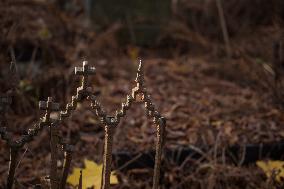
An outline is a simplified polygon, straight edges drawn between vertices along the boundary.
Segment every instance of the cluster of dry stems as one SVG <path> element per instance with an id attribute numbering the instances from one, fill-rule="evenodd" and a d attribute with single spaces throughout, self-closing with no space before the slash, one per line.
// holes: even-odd
<path id="1" fill-rule="evenodd" d="M 77 88 L 77 92 L 76 95 L 72 96 L 72 101 L 66 105 L 65 110 L 59 112 L 59 119 L 51 119 L 51 113 L 54 112 L 59 111 L 59 104 L 54 102 L 52 98 L 48 96 L 48 101 L 39 101 L 39 109 L 45 111 L 45 115 L 41 118 L 39 122 L 34 125 L 33 128 L 28 130 L 28 134 L 22 136 L 19 140 L 14 140 L 11 134 L 7 132 L 4 127 L 0 127 L 0 138 L 6 141 L 10 149 L 10 161 L 6 186 L 8 189 L 12 189 L 15 178 L 14 178 L 17 165 L 19 161 L 19 150 L 26 144 L 32 141 L 44 128 L 48 127 L 50 135 L 50 146 L 51 154 L 50 173 L 49 178 L 46 182 L 47 186 L 41 186 L 37 185 L 36 188 L 41 187 L 55 189 L 64 189 L 66 185 L 66 182 L 72 159 L 73 146 L 68 144 L 64 138 L 59 133 L 59 127 L 61 122 L 66 118 L 70 117 L 72 112 L 77 109 L 77 104 L 87 99 L 90 103 L 95 115 L 99 117 L 105 128 L 105 138 L 103 162 L 102 184 L 101 189 L 109 189 L 110 185 L 110 179 L 112 159 L 112 154 L 113 136 L 114 132 L 121 120 L 126 114 L 126 112 L 134 102 L 143 102 L 145 106 L 146 115 L 151 118 L 157 127 L 157 133 L 156 148 L 155 163 L 153 181 L 153 189 L 157 189 L 159 185 L 160 170 L 163 144 L 166 124 L 166 120 L 160 114 L 156 109 L 144 84 L 143 65 L 141 61 L 140 62 L 136 79 L 136 86 L 132 89 L 132 93 L 126 97 L 126 102 L 121 104 L 121 108 L 117 110 L 114 116 L 109 116 L 103 109 L 97 98 L 97 96 L 92 93 L 92 89 L 88 85 L 88 75 L 95 75 L 95 68 L 89 66 L 87 61 L 84 61 L 82 67 L 75 67 L 75 75 L 79 75 L 82 76 L 81 86 Z M 58 151 L 60 145 L 65 153 L 63 170 L 59 176 L 57 165 L 58 157 Z M 3 96 L 1 99 L 2 104 L 8 105 L 11 101 L 9 96 Z M 79 180 L 79 188 L 82 188 L 82 175 Z M 14 62 L 12 67 L 15 67 Z"/>

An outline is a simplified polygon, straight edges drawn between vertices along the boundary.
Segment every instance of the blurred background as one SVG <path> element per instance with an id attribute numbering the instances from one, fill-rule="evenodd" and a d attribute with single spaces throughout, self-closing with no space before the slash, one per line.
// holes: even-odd
<path id="1" fill-rule="evenodd" d="M 0 95 L 9 95 L 14 99 L 11 106 L 1 110 L 2 122 L 16 138 L 25 133 L 42 114 L 37 108 L 39 100 L 46 100 L 48 96 L 53 96 L 63 109 L 80 84 L 80 77 L 74 76 L 74 67 L 82 64 L 85 59 L 98 70 L 89 80 L 109 114 L 113 114 L 133 86 L 139 59 L 144 62 L 145 68 L 146 85 L 159 111 L 166 117 L 168 122 L 166 147 L 167 151 L 162 171 L 162 188 L 231 188 L 280 188 L 284 185 L 266 178 L 264 173 L 255 165 L 256 160 L 269 159 L 282 160 L 284 131 L 283 122 L 284 93 L 283 86 L 284 61 L 283 41 L 284 1 L 277 0 L 127 0 L 0 0 Z M 114 154 L 128 154 L 125 163 L 141 153 L 150 157 L 146 165 L 134 164 L 128 168 L 115 162 L 113 169 L 118 171 L 119 184 L 113 188 L 150 188 L 151 182 L 155 128 L 144 114 L 141 103 L 137 105 L 120 125 L 115 134 Z M 104 131 L 99 122 L 93 115 L 87 103 L 81 103 L 77 112 L 61 126 L 61 132 L 71 143 L 76 145 L 76 152 L 72 166 L 81 166 L 84 157 L 101 163 Z M 48 132 L 43 132 L 38 139 L 25 147 L 22 153 L 24 157 L 17 169 L 17 188 L 28 188 L 40 182 L 40 178 L 48 174 L 49 144 L 43 141 L 48 140 Z M 0 183 L 4 183 L 9 159 L 8 149 L 4 142 L 0 141 L 0 174 Z M 260 145 L 267 145 L 266 151 L 260 153 Z M 16 61 L 16 66 L 9 66 L 12 60 Z"/>

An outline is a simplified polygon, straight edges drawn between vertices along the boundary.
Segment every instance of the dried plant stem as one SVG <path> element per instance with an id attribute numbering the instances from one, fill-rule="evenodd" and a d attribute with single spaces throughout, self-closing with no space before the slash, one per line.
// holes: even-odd
<path id="1" fill-rule="evenodd" d="M 72 158 L 72 154 L 73 150 L 66 150 L 65 154 L 64 165 L 61 179 L 60 188 L 60 189 L 64 189 L 65 187 L 68 175 L 68 173 L 70 169 Z"/>
<path id="2" fill-rule="evenodd" d="M 110 187 L 110 177 L 111 173 L 112 155 L 112 151 L 113 137 L 113 133 L 114 127 L 113 129 L 112 125 L 106 125 L 105 128 L 105 139 L 104 150 L 103 165 L 102 182 L 101 189 L 109 189 Z"/>
<path id="3" fill-rule="evenodd" d="M 156 146 L 155 163 L 154 172 L 153 181 L 153 185 L 152 189 L 158 189 L 159 184 L 160 174 L 161 161 L 162 153 L 163 143 L 165 124 L 165 120 L 164 118 L 160 118 L 161 122 L 160 120 L 158 124 L 157 125 L 157 135 Z"/>
<path id="4" fill-rule="evenodd" d="M 60 180 L 57 172 L 58 148 L 59 142 L 61 142 L 58 132 L 57 124 L 69 115 L 77 108 L 77 103 L 82 101 L 85 98 L 91 100 L 91 107 L 95 110 L 96 114 L 105 126 L 105 137 L 104 150 L 103 165 L 101 185 L 101 189 L 110 189 L 110 182 L 112 159 L 113 133 L 120 120 L 125 116 L 128 109 L 130 108 L 134 101 L 144 102 L 147 116 L 154 119 L 154 122 L 157 126 L 157 131 L 156 150 L 153 183 L 153 189 L 158 189 L 159 185 L 162 151 L 164 140 L 164 136 L 166 123 L 165 120 L 155 108 L 154 104 L 152 103 L 151 96 L 147 93 L 147 89 L 144 85 L 144 78 L 142 61 L 140 61 L 136 79 L 136 87 L 132 88 L 131 94 L 127 96 L 125 103 L 121 103 L 121 108 L 117 110 L 114 116 L 109 116 L 103 109 L 96 97 L 96 95 L 93 95 L 87 81 L 89 75 L 95 75 L 95 67 L 90 67 L 87 61 L 84 61 L 82 67 L 75 67 L 75 74 L 83 76 L 81 86 L 77 88 L 77 94 L 72 97 L 72 102 L 67 104 L 65 110 L 60 112 L 59 120 L 55 120 L 50 118 L 51 113 L 59 110 L 59 104 L 53 101 L 52 97 L 48 97 L 48 101 L 40 101 L 39 106 L 40 110 L 45 110 L 45 116 L 40 119 L 40 122 L 35 125 L 34 128 L 28 130 L 28 134 L 23 136 L 17 141 L 13 142 L 12 137 L 6 132 L 5 128 L 0 127 L 0 137 L 10 145 L 10 162 L 7 183 L 7 189 L 12 189 L 14 180 L 15 171 L 17 167 L 18 151 L 26 144 L 33 140 L 44 127 L 49 125 L 50 131 L 50 147 L 51 151 L 50 174 L 50 180 L 48 188 L 55 189 L 64 189 L 65 187 L 72 158 L 72 150 L 68 148 L 66 150 L 63 170 L 61 180 Z M 1 97 L 0 100 L 0 105 L 4 103 L 8 103 L 11 101 L 5 97 Z M 82 170 L 79 181 L 79 189 L 82 189 Z M 4 109 L 0 107 L 1 114 Z M 0 123 L 3 124 L 1 119 Z"/>
<path id="5" fill-rule="evenodd" d="M 58 132 L 55 124 L 51 124 L 50 129 L 50 139 L 51 157 L 51 162 L 50 173 L 50 177 L 51 189 L 58 189 L 58 180 L 57 169 L 58 151 L 57 152 L 58 137 L 57 132 Z"/>
<path id="6" fill-rule="evenodd" d="M 224 12 L 221 0 L 216 0 L 216 2 L 218 10 L 219 17 L 222 30 L 224 41 L 225 41 L 226 49 L 228 57 L 231 57 L 231 49 L 230 40 L 229 38 L 227 26 L 224 14 Z"/>
<path id="7" fill-rule="evenodd" d="M 79 181 L 78 189 L 82 189 L 82 183 L 83 185 L 82 180 L 82 176 L 83 178 L 82 174 L 82 170 L 80 170 L 80 174 Z"/>
<path id="8" fill-rule="evenodd" d="M 11 146 L 10 149 L 10 158 L 9 169 L 7 181 L 7 189 L 12 189 L 13 187 L 14 177 L 17 164 L 17 160 L 18 156 L 19 148 Z"/>

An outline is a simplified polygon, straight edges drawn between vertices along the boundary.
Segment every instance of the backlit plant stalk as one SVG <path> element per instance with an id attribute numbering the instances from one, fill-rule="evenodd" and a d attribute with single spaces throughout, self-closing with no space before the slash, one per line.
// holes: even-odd
<path id="1" fill-rule="evenodd" d="M 64 163 L 61 179 L 60 185 L 60 189 L 65 189 L 67 179 L 71 164 L 73 151 L 73 146 L 69 145 L 67 145 L 65 150 L 64 159 Z"/>
<path id="2" fill-rule="evenodd" d="M 114 129 L 112 124 L 107 124 L 105 127 L 105 139 L 104 150 L 103 165 L 102 182 L 101 189 L 109 189 L 110 185 L 111 166 L 112 164 L 112 153 L 113 139 L 113 135 Z M 110 119 L 112 119 L 111 117 Z"/>
<path id="3" fill-rule="evenodd" d="M 59 111 L 59 104 L 54 102 L 50 96 L 47 101 L 41 101 L 39 104 L 39 108 L 46 111 L 44 117 L 40 119 L 39 123 L 35 124 L 34 128 L 28 130 L 28 134 L 23 136 L 14 142 L 3 127 L 0 127 L 0 137 L 6 141 L 11 149 L 10 160 L 9 174 L 7 182 L 8 189 L 12 189 L 14 178 L 18 153 L 18 152 L 25 144 L 31 142 L 45 126 L 49 126 L 50 130 L 51 165 L 50 168 L 50 181 L 51 189 L 56 189 L 65 187 L 72 158 L 72 150 L 66 150 L 65 155 L 64 165 L 60 182 L 57 173 L 58 146 L 60 142 L 58 131 L 58 126 L 65 118 L 69 117 L 74 110 L 76 110 L 78 103 L 82 101 L 86 98 L 91 102 L 91 107 L 94 111 L 96 116 L 99 117 L 102 123 L 105 127 L 105 138 L 103 164 L 102 181 L 101 189 L 110 189 L 110 182 L 112 159 L 113 135 L 121 119 L 125 116 L 127 111 L 132 105 L 134 101 L 141 102 L 145 104 L 146 115 L 150 118 L 152 118 L 157 130 L 156 147 L 155 163 L 153 181 L 153 189 L 158 189 L 159 184 L 162 153 L 165 137 L 164 139 L 166 125 L 166 121 L 155 108 L 144 84 L 143 65 L 141 61 L 137 72 L 136 82 L 136 86 L 132 89 L 132 93 L 126 96 L 125 102 L 121 104 L 121 108 L 117 110 L 114 116 L 109 116 L 103 109 L 95 94 L 92 93 L 91 89 L 88 85 L 88 76 L 95 74 L 95 67 L 88 66 L 88 62 L 84 61 L 82 67 L 75 67 L 75 74 L 82 76 L 81 86 L 77 88 L 77 94 L 72 97 L 72 101 L 66 105 L 66 107 L 59 115 L 59 120 L 52 120 L 50 117 L 51 111 Z M 82 188 L 82 173 L 81 173 L 79 185 L 79 188 Z M 15 142 L 17 148 L 11 147 Z"/>
<path id="4" fill-rule="evenodd" d="M 155 163 L 154 171 L 153 182 L 153 189 L 157 189 L 159 185 L 160 174 L 161 164 L 162 150 L 164 143 L 163 138 L 164 140 L 165 130 L 166 122 L 165 118 L 161 117 L 158 122 L 157 125 L 157 137 L 156 146 Z"/>
<path id="5" fill-rule="evenodd" d="M 51 189 L 58 189 L 59 185 L 58 177 L 57 172 L 57 164 L 58 154 L 57 150 L 58 138 L 58 132 L 56 120 L 52 120 L 50 119 L 50 115 L 52 111 L 58 111 L 59 109 L 59 104 L 54 102 L 53 101 L 52 97 L 48 97 L 48 100 L 46 101 L 40 101 L 39 103 L 39 107 L 41 110 L 45 110 L 45 114 L 44 121 L 49 125 L 50 129 L 50 144 L 51 156 L 50 175 L 50 179 Z"/>
<path id="6" fill-rule="evenodd" d="M 50 177 L 51 189 L 58 189 L 59 185 L 58 175 L 57 173 L 57 169 L 58 151 L 58 145 L 57 147 L 58 141 L 58 131 L 56 127 L 57 127 L 53 122 L 50 127 L 50 140 L 51 158 Z"/>
<path id="7" fill-rule="evenodd" d="M 12 189 L 13 187 L 15 172 L 16 169 L 18 156 L 19 150 L 18 146 L 16 146 L 16 144 L 10 147 L 10 157 L 9 168 L 7 182 L 7 189 Z"/>

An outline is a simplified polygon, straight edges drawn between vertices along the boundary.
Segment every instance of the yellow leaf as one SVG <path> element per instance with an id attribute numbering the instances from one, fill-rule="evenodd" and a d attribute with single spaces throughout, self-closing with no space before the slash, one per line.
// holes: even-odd
<path id="1" fill-rule="evenodd" d="M 284 162 L 282 161 L 257 161 L 257 163 L 256 163 L 259 168 L 261 168 L 268 178 L 272 178 L 271 177 L 274 173 L 276 180 L 276 181 L 280 182 L 283 181 L 284 175 Z"/>
<path id="2" fill-rule="evenodd" d="M 94 117 L 90 117 L 86 120 L 91 124 L 96 124 L 100 122 L 98 120 L 93 118 Z"/>
<path id="3" fill-rule="evenodd" d="M 79 168 L 75 168 L 73 169 L 73 173 L 68 177 L 67 182 L 73 186 L 78 186 L 79 182 L 80 174 L 80 170 L 82 170 L 82 188 L 85 189 L 95 186 L 95 189 L 99 189 L 101 185 L 101 178 L 102 170 L 103 166 L 101 164 L 99 165 L 92 161 L 86 159 L 84 160 L 85 166 L 85 168 L 83 169 Z M 118 180 L 116 174 L 115 176 L 115 172 L 111 172 L 110 183 L 113 184 L 118 184 Z"/>
<path id="4" fill-rule="evenodd" d="M 130 46 L 132 47 L 128 47 L 127 51 L 128 55 L 133 62 L 135 62 L 138 58 L 140 50 L 138 47 L 134 47 Z"/>
<path id="5" fill-rule="evenodd" d="M 43 27 L 45 28 L 40 29 L 38 32 L 39 37 L 44 40 L 49 39 L 53 36 L 52 35 L 50 31 L 47 27 Z"/>
<path id="6" fill-rule="evenodd" d="M 33 90 L 33 85 L 32 87 L 31 81 L 27 80 L 21 80 L 19 83 L 19 88 L 24 91 L 26 92 L 29 91 Z"/>
<path id="7" fill-rule="evenodd" d="M 218 127 L 221 126 L 223 123 L 223 121 L 219 120 L 215 121 L 214 121 L 211 123 L 213 127 L 214 126 Z"/>
<path id="8" fill-rule="evenodd" d="M 185 63 L 181 64 L 177 64 L 176 62 L 171 62 L 169 65 L 169 69 L 173 72 L 177 73 L 178 74 L 185 74 L 183 75 L 190 74 L 193 70 L 193 69 L 190 65 Z"/>

